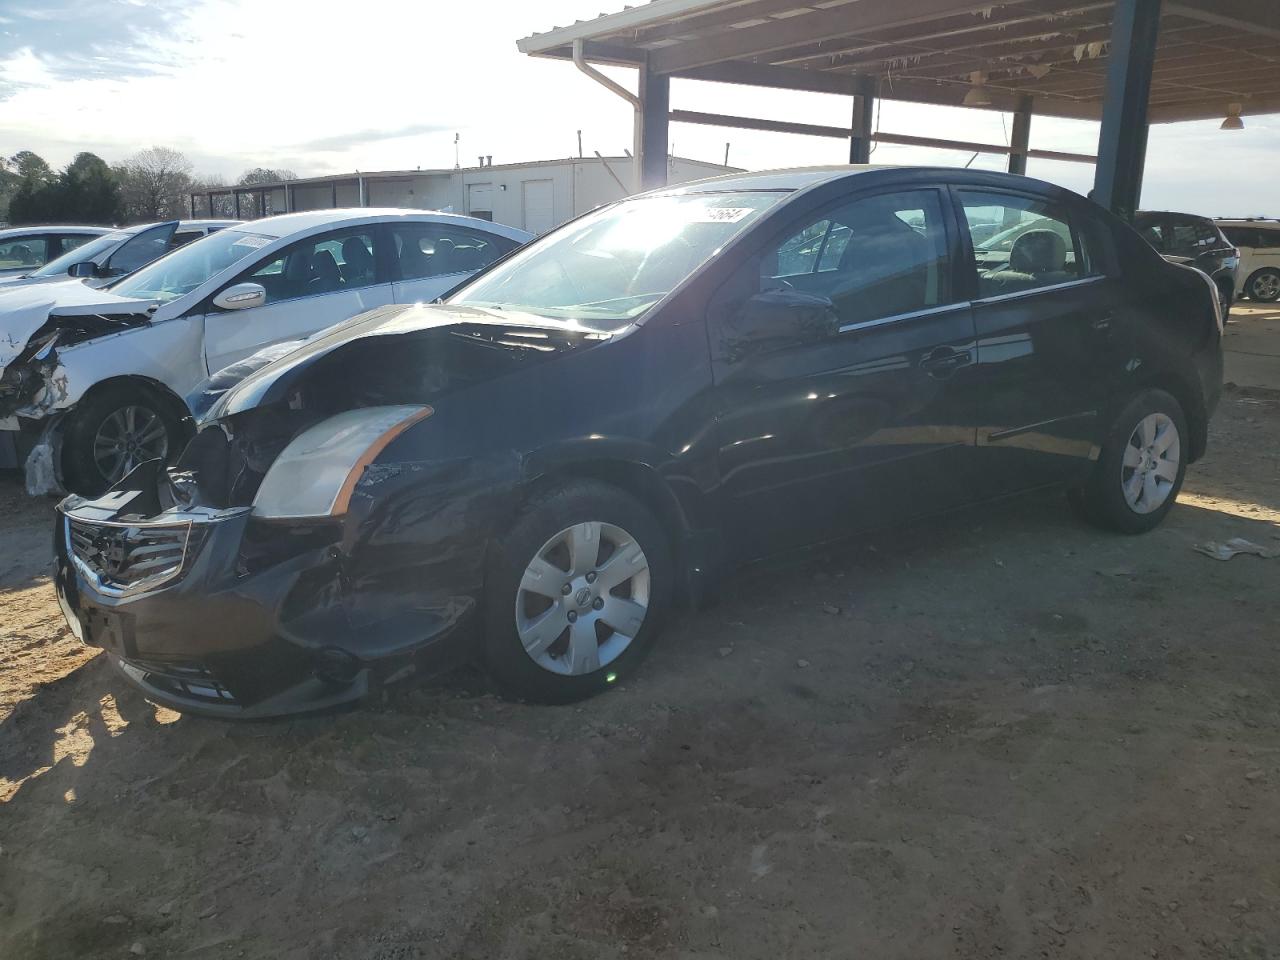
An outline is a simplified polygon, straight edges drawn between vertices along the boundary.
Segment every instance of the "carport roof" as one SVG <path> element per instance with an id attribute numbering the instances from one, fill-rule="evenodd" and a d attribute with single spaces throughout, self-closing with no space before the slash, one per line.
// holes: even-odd
<path id="1" fill-rule="evenodd" d="M 581 40 L 587 60 L 646 67 L 652 72 L 680 77 L 851 95 L 858 75 L 878 77 L 880 97 L 941 105 L 961 105 L 975 71 L 983 71 L 992 109 L 1013 111 L 1031 96 L 1034 113 L 1095 120 L 1101 118 L 1114 2 L 1110 0 L 818 0 L 653 0 L 645 4 L 527 37 L 517 44 L 522 53 L 569 60 L 575 40 Z M 1150 122 L 1224 117 L 1231 103 L 1241 104 L 1244 115 L 1280 112 L 1280 3 L 1275 0 L 1165 0 L 1150 97 Z"/>

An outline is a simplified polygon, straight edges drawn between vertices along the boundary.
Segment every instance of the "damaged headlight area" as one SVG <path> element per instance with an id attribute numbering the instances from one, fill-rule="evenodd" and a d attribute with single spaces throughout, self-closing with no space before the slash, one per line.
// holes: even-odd
<path id="1" fill-rule="evenodd" d="M 398 405 L 351 410 L 325 420 L 304 431 L 288 444 L 266 474 L 253 502 L 254 515 L 266 519 L 301 520 L 339 516 L 346 513 L 355 486 L 367 466 L 402 432 L 433 413 L 431 406 Z"/>
<path id="2" fill-rule="evenodd" d="M 22 350 L 10 360 L 0 373 L 0 416 L 37 412 L 39 407 L 52 405 L 57 400 L 56 386 L 52 381 L 52 375 L 58 363 L 57 348 L 70 346 L 95 338 L 130 329 L 149 325 L 150 321 L 147 315 L 130 313 L 110 314 L 98 314 L 52 317 L 28 338 Z"/>

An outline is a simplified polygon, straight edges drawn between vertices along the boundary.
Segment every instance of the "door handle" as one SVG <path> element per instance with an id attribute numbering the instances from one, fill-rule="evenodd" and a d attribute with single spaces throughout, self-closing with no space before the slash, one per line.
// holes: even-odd
<path id="1" fill-rule="evenodd" d="M 1103 332 L 1109 331 L 1112 319 L 1111 314 L 1105 316 L 1096 318 L 1091 321 L 1091 326 L 1094 331 Z"/>
<path id="2" fill-rule="evenodd" d="M 972 353 L 968 350 L 957 350 L 951 347 L 937 347 L 920 361 L 920 367 L 932 377 L 937 378 L 944 378 L 949 376 L 958 369 L 972 363 Z"/>

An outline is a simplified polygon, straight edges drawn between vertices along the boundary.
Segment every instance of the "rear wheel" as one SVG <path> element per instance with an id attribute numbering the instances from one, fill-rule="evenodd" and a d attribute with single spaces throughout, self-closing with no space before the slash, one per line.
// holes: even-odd
<path id="1" fill-rule="evenodd" d="M 1270 268 L 1264 268 L 1256 272 L 1250 277 L 1246 288 L 1249 296 L 1252 300 L 1260 302 L 1273 302 L 1280 299 L 1280 269 Z"/>
<path id="2" fill-rule="evenodd" d="M 107 490 L 143 462 L 158 458 L 166 461 L 179 449 L 181 434 L 180 423 L 165 406 L 145 391 L 122 386 L 106 388 L 90 396 L 73 410 L 64 429 L 61 454 L 64 484 L 74 492 L 92 496 Z"/>
<path id="3" fill-rule="evenodd" d="M 626 677 L 645 656 L 669 607 L 673 580 L 669 546 L 660 524 L 646 508 L 619 489 L 592 481 L 571 481 L 534 501 L 497 548 L 486 589 L 485 657 L 488 667 L 506 696 L 548 703 L 573 702 L 602 691 Z"/>
<path id="4" fill-rule="evenodd" d="M 1072 496 L 1075 504 L 1091 522 L 1108 529 L 1133 534 L 1146 532 L 1158 526 L 1175 502 L 1185 475 L 1188 437 L 1184 412 L 1176 399 L 1165 391 L 1152 389 L 1138 395 L 1126 405 L 1114 422 L 1089 482 Z"/>

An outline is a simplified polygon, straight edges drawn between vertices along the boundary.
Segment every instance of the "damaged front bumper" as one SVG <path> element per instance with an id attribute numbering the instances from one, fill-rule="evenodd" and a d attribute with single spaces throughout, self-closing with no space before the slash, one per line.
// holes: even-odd
<path id="1" fill-rule="evenodd" d="M 351 556 L 340 545 L 340 527 L 293 527 L 262 523 L 248 509 L 170 508 L 143 518 L 129 511 L 141 494 L 119 488 L 95 501 L 70 497 L 58 507 L 55 532 L 56 588 L 61 608 L 81 642 L 106 650 L 121 673 L 149 699 L 182 712 L 247 719 L 313 711 L 360 699 L 372 690 L 422 665 L 424 656 L 451 650 L 475 605 L 475 597 L 452 597 L 434 606 L 418 597 L 393 597 L 375 588 L 358 590 Z"/>

